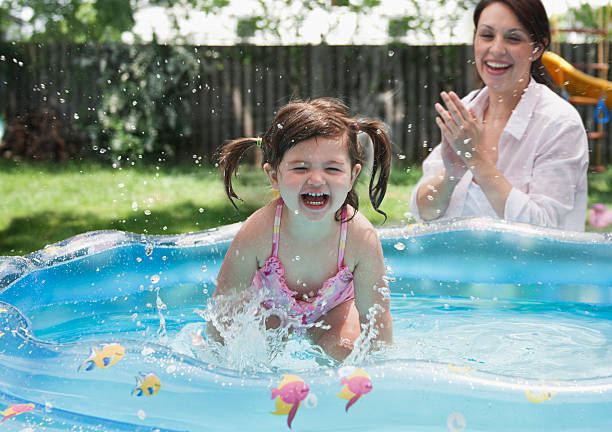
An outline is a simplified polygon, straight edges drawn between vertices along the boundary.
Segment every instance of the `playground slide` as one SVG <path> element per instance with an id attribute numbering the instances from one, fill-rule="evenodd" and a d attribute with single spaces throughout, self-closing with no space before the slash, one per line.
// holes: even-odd
<path id="1" fill-rule="evenodd" d="M 608 108 L 612 108 L 612 82 L 596 77 L 589 75 L 578 70 L 568 62 L 557 54 L 550 52 L 545 52 L 542 57 L 542 62 L 556 83 L 570 95 L 582 97 L 597 100 L 603 98 L 605 104 Z"/>

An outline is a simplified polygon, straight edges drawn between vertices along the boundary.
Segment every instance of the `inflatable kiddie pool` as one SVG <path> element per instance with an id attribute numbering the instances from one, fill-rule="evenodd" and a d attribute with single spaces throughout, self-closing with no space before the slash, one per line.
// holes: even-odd
<path id="1" fill-rule="evenodd" d="M 202 336 L 204 322 L 197 310 L 204 308 L 214 289 L 215 276 L 238 225 L 192 234 L 172 236 L 148 236 L 112 231 L 82 234 L 23 257 L 0 257 L 0 415 L 0 430 L 126 430 L 257 431 L 284 430 L 309 431 L 563 431 L 612 430 L 612 239 L 606 234 L 564 232 L 479 218 L 379 230 L 388 267 L 395 338 L 395 347 L 338 365 L 304 341 L 288 341 L 279 355 L 262 368 L 255 363 L 236 367 L 231 357 L 208 361 L 197 353 L 207 348 Z"/>

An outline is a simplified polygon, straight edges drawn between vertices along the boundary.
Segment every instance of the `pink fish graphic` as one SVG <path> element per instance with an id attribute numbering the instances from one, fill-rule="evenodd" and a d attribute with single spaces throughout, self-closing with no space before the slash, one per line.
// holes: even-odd
<path id="1" fill-rule="evenodd" d="M 27 404 L 13 404 L 3 411 L 0 411 L 0 414 L 4 416 L 4 417 L 0 423 L 11 417 L 34 410 L 35 406 L 32 402 Z"/>
<path id="2" fill-rule="evenodd" d="M 348 400 L 345 410 L 347 412 L 350 407 L 365 394 L 369 393 L 373 388 L 371 379 L 367 373 L 360 369 L 356 368 L 350 376 L 342 378 L 341 385 L 344 385 L 340 394 L 336 395 L 342 398 Z"/>
<path id="3" fill-rule="evenodd" d="M 271 389 L 272 399 L 277 398 L 275 407 L 276 411 L 270 413 L 277 415 L 288 415 L 287 422 L 289 428 L 291 428 L 291 424 L 302 401 L 308 396 L 309 388 L 307 384 L 299 377 L 292 375 L 286 374 L 277 388 Z"/>

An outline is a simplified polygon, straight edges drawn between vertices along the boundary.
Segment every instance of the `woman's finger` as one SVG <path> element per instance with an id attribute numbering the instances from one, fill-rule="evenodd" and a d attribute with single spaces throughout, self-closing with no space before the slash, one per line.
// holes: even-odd
<path id="1" fill-rule="evenodd" d="M 464 108 L 460 100 L 458 102 L 450 97 L 450 95 L 445 92 L 441 93 L 442 98 L 455 121 L 461 127 L 469 117 L 466 118 L 459 108 Z"/>
<path id="2" fill-rule="evenodd" d="M 478 120 L 472 108 L 468 110 L 459 97 L 455 92 L 450 92 L 449 97 L 455 104 L 462 117 L 467 121 L 468 120 L 476 121 Z"/>
<path id="3" fill-rule="evenodd" d="M 436 117 L 435 120 L 443 136 L 446 140 L 450 142 L 452 139 L 453 134 L 452 133 L 444 122 L 440 117 Z"/>
<path id="4" fill-rule="evenodd" d="M 451 134 L 456 134 L 460 128 L 452 117 L 450 113 L 446 110 L 438 103 L 436 103 L 435 108 L 440 115 L 441 119 L 444 123 Z"/>

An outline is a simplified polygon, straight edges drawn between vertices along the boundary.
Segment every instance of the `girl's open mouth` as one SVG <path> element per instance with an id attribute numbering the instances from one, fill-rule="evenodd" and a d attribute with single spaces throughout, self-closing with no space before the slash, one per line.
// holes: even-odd
<path id="1" fill-rule="evenodd" d="M 329 199 L 329 195 L 324 193 L 301 193 L 301 199 L 304 204 L 307 208 L 315 210 L 323 208 L 326 204 Z"/>

